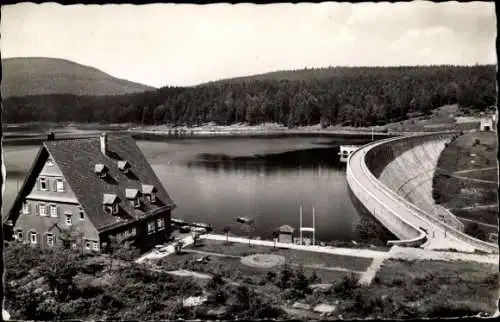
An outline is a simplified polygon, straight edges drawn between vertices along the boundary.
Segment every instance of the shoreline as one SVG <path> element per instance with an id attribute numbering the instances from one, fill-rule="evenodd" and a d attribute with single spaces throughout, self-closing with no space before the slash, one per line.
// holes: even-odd
<path id="1" fill-rule="evenodd" d="M 9 143 L 38 140 L 43 140 L 49 132 L 53 132 L 57 138 L 64 139 L 94 136 L 103 131 L 122 133 L 127 133 L 139 137 L 172 137 L 176 138 L 197 137 L 244 137 L 267 136 L 307 135 L 330 136 L 373 137 L 378 139 L 398 136 L 415 135 L 435 132 L 437 131 L 389 131 L 387 126 L 359 127 L 333 126 L 322 128 L 321 124 L 291 128 L 275 123 L 268 123 L 256 125 L 241 124 L 225 125 L 216 125 L 212 123 L 192 127 L 182 126 L 157 125 L 153 126 L 139 126 L 130 123 L 116 124 L 81 123 L 12 123 L 14 124 L 3 124 L 2 142 Z M 39 127 L 36 129 L 23 130 L 28 127 Z"/>

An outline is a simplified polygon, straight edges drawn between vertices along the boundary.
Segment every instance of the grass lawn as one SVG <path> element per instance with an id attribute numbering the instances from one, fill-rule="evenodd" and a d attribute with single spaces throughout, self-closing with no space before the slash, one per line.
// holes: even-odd
<path id="1" fill-rule="evenodd" d="M 459 208 L 468 207 L 476 205 L 485 205 L 497 203 L 498 194 L 497 189 L 497 184 L 485 183 L 451 177 L 443 173 L 454 173 L 458 171 L 497 167 L 496 155 L 497 151 L 497 135 L 493 132 L 476 132 L 474 133 L 467 133 L 460 136 L 446 147 L 439 158 L 437 167 L 443 171 L 436 171 L 433 187 L 435 201 L 447 208 Z M 496 212 L 486 210 L 480 211 L 472 209 L 463 210 L 453 209 L 452 212 L 456 215 L 461 217 L 473 219 L 492 224 L 496 224 L 497 218 Z M 488 169 L 486 170 L 474 171 L 455 174 L 463 177 L 498 182 L 498 173 L 497 169 Z"/>
<path id="2" fill-rule="evenodd" d="M 460 136 L 444 150 L 439 160 L 438 167 L 448 172 L 452 173 L 456 171 L 494 167 L 496 166 L 497 140 L 496 132 L 476 132 L 474 133 L 467 133 Z M 479 172 L 471 172 L 468 176 L 473 177 L 472 174 L 475 174 Z M 494 181 L 494 180 L 498 179 L 493 176 L 490 180 Z M 479 140 L 479 144 L 476 144 L 475 140 Z M 472 160 L 476 162 L 471 163 Z"/>
<path id="3" fill-rule="evenodd" d="M 160 263 L 161 267 L 170 270 L 184 269 L 196 271 L 214 275 L 219 274 L 231 280 L 242 282 L 249 284 L 259 284 L 266 276 L 268 272 L 279 273 L 282 267 L 278 266 L 271 268 L 262 268 L 252 267 L 242 264 L 239 259 L 234 258 L 211 256 L 209 261 L 205 263 L 197 263 L 196 260 L 202 255 L 191 253 L 174 254 L 167 257 Z M 333 271 L 322 269 L 303 268 L 304 272 L 306 276 L 312 276 L 313 270 L 323 283 L 329 283 L 340 279 L 350 274 L 349 272 Z"/>
<path id="4" fill-rule="evenodd" d="M 483 180 L 498 182 L 498 169 L 488 169 L 484 170 L 476 171 L 464 173 L 458 173 L 457 175 L 464 177 Z"/>
<path id="5" fill-rule="evenodd" d="M 486 209 L 457 209 L 452 212 L 458 217 L 479 221 L 487 224 L 494 225 L 498 225 L 498 210 L 494 208 L 490 208 Z"/>
<path id="6" fill-rule="evenodd" d="M 377 274 L 374 281 L 370 288 L 381 294 L 390 294 L 393 300 L 401 303 L 405 303 L 409 306 L 416 305 L 416 309 L 424 315 L 435 312 L 450 310 L 479 311 L 494 313 L 497 307 L 498 295 L 499 269 L 498 265 L 463 262 L 425 261 L 407 261 L 387 260 Z"/>
<path id="7" fill-rule="evenodd" d="M 339 267 L 359 271 L 364 271 L 371 264 L 372 259 L 350 256 L 345 256 L 314 252 L 310 252 L 291 249 L 274 248 L 265 246 L 251 245 L 240 243 L 234 243 L 226 244 L 225 241 L 217 241 L 204 239 L 196 249 L 201 251 L 240 256 L 245 256 L 260 253 L 270 253 L 284 256 L 288 262 L 305 265 L 318 265 L 330 267 Z M 355 250 L 352 251 L 355 255 Z"/>

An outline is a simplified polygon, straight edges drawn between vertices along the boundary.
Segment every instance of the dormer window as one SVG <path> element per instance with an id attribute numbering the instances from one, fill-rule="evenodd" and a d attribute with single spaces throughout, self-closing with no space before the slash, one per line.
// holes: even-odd
<path id="1" fill-rule="evenodd" d="M 128 173 L 130 168 L 130 164 L 125 160 L 121 161 L 118 161 L 118 166 L 119 170 L 126 174 L 127 173 Z"/>
<path id="2" fill-rule="evenodd" d="M 39 180 L 39 186 L 40 190 L 45 191 L 49 190 L 48 189 L 47 178 L 45 177 L 40 177 Z"/>
<path id="3" fill-rule="evenodd" d="M 103 197 L 103 208 L 106 213 L 115 215 L 116 214 L 117 214 L 119 209 L 118 205 L 119 201 L 118 197 L 114 194 L 104 194 Z"/>
<path id="4" fill-rule="evenodd" d="M 134 207 L 134 208 L 138 208 L 140 207 L 139 190 L 137 189 L 129 188 L 131 189 L 126 189 L 125 192 L 126 197 L 131 203 Z"/>
<path id="5" fill-rule="evenodd" d="M 105 178 L 107 175 L 109 170 L 108 169 L 105 165 L 101 164 L 96 164 L 94 168 L 95 173 L 101 178 Z"/>
<path id="6" fill-rule="evenodd" d="M 143 184 L 141 188 L 142 192 L 142 194 L 146 196 L 146 197 L 151 203 L 155 203 L 156 201 L 156 194 L 157 190 L 155 186 L 146 184 Z"/>
<path id="7" fill-rule="evenodd" d="M 25 202 L 24 202 L 22 206 L 22 213 L 25 214 L 29 214 L 30 212 L 30 207 L 29 203 Z"/>
<path id="8" fill-rule="evenodd" d="M 65 191 L 64 186 L 64 181 L 61 179 L 57 179 L 56 182 L 56 191 L 59 192 L 63 192 Z"/>

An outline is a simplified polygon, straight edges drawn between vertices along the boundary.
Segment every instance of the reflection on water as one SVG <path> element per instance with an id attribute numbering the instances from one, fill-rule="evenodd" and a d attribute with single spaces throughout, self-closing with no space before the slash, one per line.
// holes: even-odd
<path id="1" fill-rule="evenodd" d="M 178 207 L 173 213 L 173 217 L 206 222 L 215 226 L 216 231 L 221 231 L 224 226 L 230 226 L 232 232 L 238 234 L 243 232 L 236 222 L 237 217 L 246 216 L 255 218 L 255 235 L 268 238 L 273 230 L 284 223 L 299 229 L 299 207 L 303 206 L 304 212 L 303 225 L 308 226 L 312 225 L 312 206 L 316 211 L 317 240 L 347 240 L 356 239 L 354 228 L 359 217 L 349 197 L 345 176 L 345 170 L 338 160 L 338 143 L 326 138 L 292 137 L 294 138 L 226 138 L 170 140 L 161 142 L 138 141 L 139 146 Z M 4 199 L 7 210 L 15 196 L 17 184 L 21 184 L 36 153 L 38 146 L 21 147 L 9 146 L 4 153 L 8 172 Z"/>

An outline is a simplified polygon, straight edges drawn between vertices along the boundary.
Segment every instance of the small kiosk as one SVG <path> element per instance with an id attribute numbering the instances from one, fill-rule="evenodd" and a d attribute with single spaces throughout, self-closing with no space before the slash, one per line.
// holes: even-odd
<path id="1" fill-rule="evenodd" d="M 293 243 L 294 241 L 293 232 L 294 234 L 294 228 L 288 225 L 283 225 L 279 227 L 277 231 L 278 233 L 278 242 L 281 243 Z"/>

